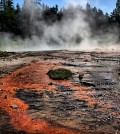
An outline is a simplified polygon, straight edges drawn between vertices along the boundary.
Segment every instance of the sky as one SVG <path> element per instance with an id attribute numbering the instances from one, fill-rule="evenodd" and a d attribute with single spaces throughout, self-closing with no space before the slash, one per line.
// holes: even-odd
<path id="1" fill-rule="evenodd" d="M 105 12 L 103 13 L 109 12 L 107 13 L 111 13 L 115 7 L 116 1 L 118 0 L 42 0 L 42 3 L 44 3 L 50 6 L 51 7 L 57 4 L 60 8 L 65 7 L 69 4 L 67 3 L 70 3 L 74 5 L 80 4 L 80 6 L 81 4 L 84 8 L 86 4 L 88 1 L 92 7 L 96 6 L 96 7 L 101 9 Z M 24 0 L 14 0 L 15 6 L 17 2 L 18 3 L 21 5 L 22 5 Z"/>

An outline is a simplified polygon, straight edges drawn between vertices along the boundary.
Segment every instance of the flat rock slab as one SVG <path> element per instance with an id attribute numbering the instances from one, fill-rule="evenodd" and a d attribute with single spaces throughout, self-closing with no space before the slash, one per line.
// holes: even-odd
<path id="1" fill-rule="evenodd" d="M 97 133 L 98 131 L 107 133 L 110 129 L 112 133 L 117 132 L 119 132 L 120 128 L 120 120 L 115 118 L 117 117 L 116 116 L 110 115 L 113 109 L 109 110 L 108 111 L 104 109 L 98 104 L 94 105 L 93 107 L 89 106 L 87 101 L 78 99 L 74 96 L 75 91 L 66 87 L 62 85 L 55 85 L 57 86 L 57 90 L 55 92 L 49 91 L 40 92 L 34 89 L 28 89 L 30 90 L 24 89 L 19 89 L 16 94 L 15 96 L 22 100 L 27 104 L 29 105 L 28 112 L 30 116 L 31 116 L 33 120 L 37 120 L 42 119 L 46 120 L 52 124 L 59 127 L 70 128 L 68 129 L 80 131 L 85 129 L 88 132 L 95 132 Z M 117 111 L 117 109 L 115 110 L 113 111 Z"/>

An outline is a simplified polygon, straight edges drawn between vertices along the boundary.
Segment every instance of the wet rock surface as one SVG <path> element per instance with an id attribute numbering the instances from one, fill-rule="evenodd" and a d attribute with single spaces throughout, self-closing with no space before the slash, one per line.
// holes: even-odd
<path id="1" fill-rule="evenodd" d="M 25 103 L 29 105 L 28 114 L 35 120 L 42 119 L 46 120 L 51 123 L 60 126 L 71 129 L 71 130 L 74 129 L 80 131 L 85 129 L 88 132 L 96 132 L 96 133 L 100 131 L 101 133 L 103 132 L 107 133 L 110 131 L 113 133 L 118 132 L 119 134 L 120 128 L 120 120 L 118 119 L 117 119 L 116 115 L 111 115 L 112 111 L 117 112 L 119 116 L 119 109 L 115 108 L 113 111 L 112 107 L 111 109 L 103 109 L 99 104 L 99 103 L 93 106 L 94 107 L 88 106 L 88 101 L 77 99 L 75 98 L 74 93 L 75 91 L 69 88 L 67 88 L 61 85 L 56 85 L 58 89 L 54 92 L 50 91 L 45 91 L 41 93 L 34 89 L 28 90 L 23 89 L 19 89 L 17 93 L 16 92 L 16 97 L 23 100 Z M 101 130 L 98 129 L 102 128 L 101 129 Z"/>
<path id="2" fill-rule="evenodd" d="M 60 81 L 56 83 L 54 81 L 50 81 L 47 86 L 45 90 L 41 90 L 36 88 L 30 88 L 28 89 L 23 87 L 16 90 L 14 97 L 19 99 L 29 106 L 27 110 L 28 114 L 34 121 L 39 120 L 44 120 L 50 123 L 52 126 L 57 127 L 65 128 L 69 129 L 73 131 L 77 131 L 78 133 L 83 132 L 82 134 L 120 134 L 120 77 L 119 73 L 120 63 L 120 52 L 91 52 L 69 51 L 47 51 L 45 52 L 32 52 L 16 53 L 16 55 L 19 55 L 18 58 L 26 61 L 26 65 L 41 61 L 55 64 L 60 63 L 65 67 L 69 69 L 73 72 L 72 77 L 67 81 L 73 86 L 65 85 L 65 81 L 62 82 Z M 29 80 L 33 84 L 40 82 L 38 75 L 35 80 L 34 73 L 36 76 L 36 70 L 33 70 L 33 72 L 28 71 L 26 75 L 21 73 L 17 76 L 22 84 L 25 78 Z M 9 68 L 8 72 L 18 69 L 15 67 L 20 65 L 18 64 L 10 67 L 12 68 L 6 67 Z M 4 66 L 0 66 L 2 71 L 1 70 L 0 75 L 6 73 L 6 71 L 2 70 Z M 54 86 L 56 90 L 50 90 L 46 89 L 50 86 Z M 78 78 L 80 73 L 85 75 L 82 75 L 82 79 Z M 83 87 L 87 90 L 78 90 L 79 88 Z M 7 121 L 3 125 L 3 129 L 7 125 Z M 13 57 L 15 61 L 15 53 Z M 91 100 L 93 104 L 90 105 Z M 0 91 L 0 94 L 2 94 L 2 91 Z M 32 79 L 34 76 L 34 80 Z M 75 87 L 77 87 L 77 91 Z M 1 132 L 4 133 L 4 131 Z"/>
<path id="3" fill-rule="evenodd" d="M 26 132 L 18 130 L 16 130 L 12 124 L 11 124 L 9 115 L 6 113 L 8 112 L 6 112 L 0 108 L 0 134 L 26 134 Z"/>

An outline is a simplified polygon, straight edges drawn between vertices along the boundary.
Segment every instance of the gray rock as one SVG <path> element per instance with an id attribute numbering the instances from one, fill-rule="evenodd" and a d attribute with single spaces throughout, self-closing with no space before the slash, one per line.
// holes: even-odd
<path id="1" fill-rule="evenodd" d="M 20 106 L 14 105 L 9 106 L 13 109 L 16 109 Z"/>

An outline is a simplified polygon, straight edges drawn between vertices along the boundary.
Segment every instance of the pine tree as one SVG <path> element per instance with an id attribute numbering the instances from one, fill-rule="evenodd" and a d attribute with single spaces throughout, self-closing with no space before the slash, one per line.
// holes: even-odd
<path id="1" fill-rule="evenodd" d="M 97 9 L 98 8 L 94 7 L 93 6 L 92 11 L 93 16 L 96 16 L 97 14 Z"/>
<path id="2" fill-rule="evenodd" d="M 2 12 L 5 8 L 5 7 L 7 0 L 0 0 L 0 12 L 2 9 Z"/>
<path id="3" fill-rule="evenodd" d="M 16 14 L 20 13 L 21 9 L 19 4 L 17 2 L 16 9 Z"/>
<path id="4" fill-rule="evenodd" d="M 3 0 L 1 0 L 0 3 L 0 11 L 4 10 L 4 4 Z"/>
<path id="5" fill-rule="evenodd" d="M 89 10 L 90 8 L 90 4 L 88 2 L 86 5 L 86 10 Z"/>
<path id="6" fill-rule="evenodd" d="M 120 0 L 117 0 L 116 5 L 116 7 L 111 14 L 111 21 L 115 22 L 120 23 Z"/>
<path id="7" fill-rule="evenodd" d="M 118 13 L 120 16 L 120 0 L 117 0 L 116 7 L 117 11 L 117 15 Z"/>
<path id="8" fill-rule="evenodd" d="M 86 10 L 89 14 L 91 11 L 91 7 L 89 3 L 87 3 L 86 6 Z"/>
<path id="9" fill-rule="evenodd" d="M 15 21 L 15 12 L 13 0 L 7 0 L 5 4 L 4 15 L 4 25 L 5 27 L 4 28 L 6 32 L 13 32 L 14 34 L 15 28 L 15 24 L 16 26 Z"/>
<path id="10" fill-rule="evenodd" d="M 14 5 L 13 0 L 7 0 L 5 6 L 6 10 L 13 11 L 14 9 Z"/>

